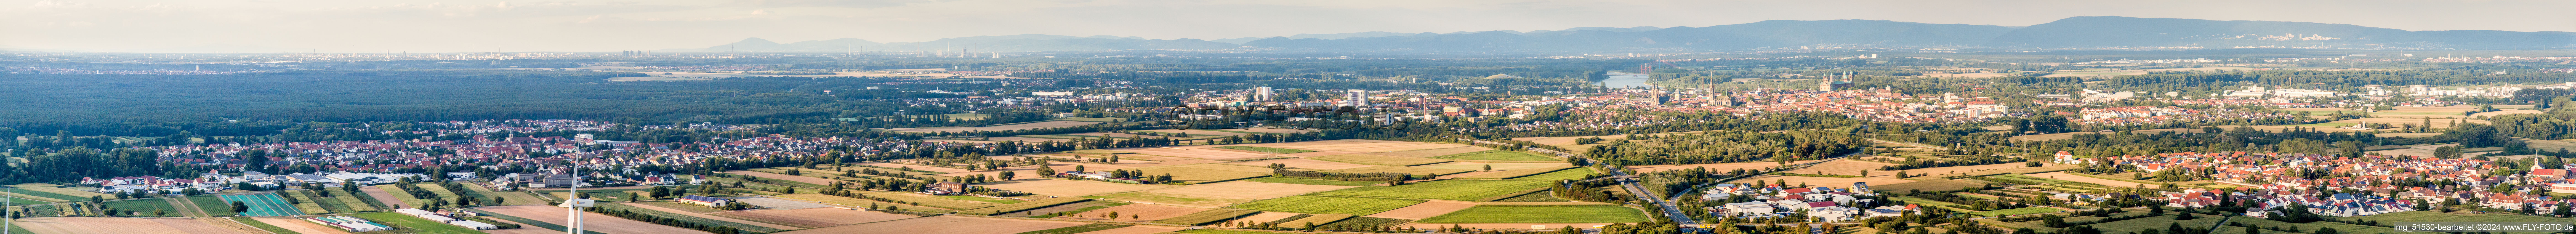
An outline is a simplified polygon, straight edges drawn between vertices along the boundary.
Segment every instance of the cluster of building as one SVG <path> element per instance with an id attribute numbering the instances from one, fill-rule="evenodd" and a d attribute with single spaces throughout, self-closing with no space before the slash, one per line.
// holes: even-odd
<path id="1" fill-rule="evenodd" d="M 2219 183 L 2238 187 L 2230 190 L 2189 189 L 2161 194 L 2169 206 L 2186 207 L 2224 206 L 2229 200 L 2261 210 L 2301 205 L 2318 214 L 2336 216 L 2356 216 L 2415 210 L 2424 203 L 2450 200 L 2465 201 L 2482 201 L 2479 206 L 2532 213 L 2544 213 L 2575 200 L 2555 199 L 2547 192 L 2576 193 L 2576 180 L 2564 169 L 2567 165 L 2542 166 L 2535 160 L 2528 169 L 2503 168 L 2498 162 L 2473 159 L 2447 159 L 2369 154 L 2359 158 L 2317 154 L 2226 152 L 2191 152 L 2082 158 L 2062 151 L 2052 159 L 2059 163 L 2085 165 L 2098 164 L 2121 165 L 2149 173 L 2171 170 L 2199 172 Z M 2334 176 L 2313 179 L 2300 176 L 2317 172 Z M 2402 183 L 2409 181 L 2429 181 L 2434 183 Z M 2252 216 L 2274 215 L 2248 213 Z"/>
<path id="2" fill-rule="evenodd" d="M 1896 217 L 1916 210 L 1920 206 L 1914 205 L 1871 207 L 1881 203 L 1873 199 L 1862 199 L 1855 196 L 1875 195 L 1864 182 L 1855 182 L 1848 191 L 1827 187 L 1789 188 L 1778 185 L 1758 187 L 1747 184 L 1720 184 L 1704 191 L 1701 199 L 1713 201 L 1731 200 L 1737 197 L 1748 197 L 1753 201 L 1731 203 L 1703 208 L 1714 214 L 1732 217 L 1761 218 L 1791 216 L 1795 215 L 1814 218 L 1821 218 L 1829 222 L 1842 222 L 1871 217 Z"/>
<path id="3" fill-rule="evenodd" d="M 246 184 L 263 190 L 295 185 L 316 184 L 327 186 L 339 186 L 344 183 L 354 183 L 360 185 L 372 185 L 398 182 L 403 178 L 411 178 L 425 180 L 430 178 L 420 174 L 391 174 L 336 172 L 315 174 L 297 173 L 280 175 L 246 170 L 237 177 L 211 172 L 201 173 L 195 178 L 164 178 L 153 176 L 114 177 L 103 179 L 85 177 L 79 182 L 84 185 L 99 187 L 101 193 L 128 193 L 135 192 L 169 194 L 177 194 L 189 189 L 196 189 L 200 191 L 215 191 L 234 188 Z"/>
<path id="4" fill-rule="evenodd" d="M 698 184 L 707 180 L 702 177 L 639 171 L 637 166 L 691 164 L 714 158 L 751 161 L 813 157 L 838 149 L 850 149 L 846 154 L 869 156 L 915 149 L 943 149 L 953 147 L 996 147 L 995 143 L 970 143 L 935 141 L 880 141 L 850 138 L 803 138 L 775 135 L 758 137 L 716 138 L 712 141 L 655 143 L 597 140 L 583 133 L 569 137 L 544 137 L 476 135 L 458 141 L 394 140 L 295 142 L 263 144 L 187 145 L 149 147 L 161 152 L 166 161 L 204 165 L 222 165 L 228 168 L 248 168 L 250 150 L 264 151 L 270 168 L 301 172 L 278 175 L 250 170 L 237 176 L 209 173 L 192 178 L 163 178 L 147 176 L 87 179 L 83 182 L 115 191 L 180 191 L 190 188 L 213 190 L 245 183 L 266 187 L 319 183 L 336 186 L 343 181 L 365 184 L 391 183 L 407 177 L 423 180 L 434 179 L 428 175 L 393 172 L 415 172 L 446 165 L 483 165 L 487 168 L 521 167 L 538 168 L 538 172 L 502 174 L 483 179 L 470 172 L 452 172 L 443 176 L 452 180 L 469 180 L 493 183 L 493 188 L 646 185 Z M 458 128 L 419 133 L 463 134 L 498 131 L 564 131 L 602 127 L 574 121 L 532 120 L 445 122 Z M 676 125 L 638 126 L 650 129 L 671 128 L 738 128 L 730 125 L 694 124 L 686 126 Z M 576 175 L 570 166 L 581 167 Z M 612 185 L 593 185 L 603 181 Z"/>

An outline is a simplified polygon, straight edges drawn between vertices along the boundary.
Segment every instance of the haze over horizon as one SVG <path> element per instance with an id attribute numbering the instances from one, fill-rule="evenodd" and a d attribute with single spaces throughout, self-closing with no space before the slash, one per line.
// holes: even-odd
<path id="1" fill-rule="evenodd" d="M 1507 30 L 1526 31 L 1589 27 L 1697 27 L 1775 20 L 1863 19 L 1945 24 L 2026 26 L 2074 16 L 2100 16 L 2313 22 L 2413 30 L 2576 31 L 2576 21 L 2553 10 L 2576 7 L 2576 1 L 2181 1 L 2156 4 L 2036 1 L 1967 4 L 1906 1 L 1623 1 L 1603 3 L 1448 1 L 1266 1 L 1244 2 L 1192 1 L 805 1 L 801 0 L 512 2 L 506 1 L 328 1 L 266 0 L 72 2 L 44 0 L 0 4 L 0 16 L 14 33 L 0 34 L 0 49 L 106 52 L 444 52 L 649 50 L 704 47 L 756 37 L 778 42 L 856 38 L 879 42 L 916 42 L 955 37 L 1030 34 L 1082 36 L 1103 35 L 1157 39 L 1214 39 L 1379 31 L 1409 33 Z"/>

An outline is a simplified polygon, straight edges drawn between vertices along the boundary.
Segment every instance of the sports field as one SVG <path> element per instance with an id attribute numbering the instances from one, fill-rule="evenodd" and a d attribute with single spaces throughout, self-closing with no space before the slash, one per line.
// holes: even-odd
<path id="1" fill-rule="evenodd" d="M 1339 214 L 1368 215 L 1413 205 L 1424 202 L 1423 200 L 1359 197 L 1301 195 L 1262 200 L 1235 205 L 1231 208 L 1265 211 L 1316 214 L 1334 213 Z"/>
<path id="2" fill-rule="evenodd" d="M 1520 180 L 1441 180 L 1394 186 L 1363 186 L 1354 188 L 1320 192 L 1316 195 L 1368 196 L 1375 197 L 1431 199 L 1470 201 L 1496 196 L 1507 195 L 1518 192 L 1547 186 L 1548 181 Z"/>
<path id="3" fill-rule="evenodd" d="M 305 213 L 292 204 L 288 203 L 274 193 L 258 193 L 260 194 L 236 195 L 221 195 L 220 197 L 226 205 L 235 202 L 241 202 L 248 206 L 248 210 L 238 215 L 245 216 L 290 216 L 301 215 Z"/>
<path id="4" fill-rule="evenodd" d="M 1628 207 L 1612 205 L 1523 206 L 1502 206 L 1486 205 L 1473 207 L 1443 215 L 1419 220 L 1415 223 L 1627 223 L 1648 221 L 1642 211 Z"/>

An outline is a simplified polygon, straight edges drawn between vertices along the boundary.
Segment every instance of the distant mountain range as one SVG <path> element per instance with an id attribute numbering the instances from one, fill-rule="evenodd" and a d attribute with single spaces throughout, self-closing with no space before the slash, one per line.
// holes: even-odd
<path id="1" fill-rule="evenodd" d="M 770 51 L 951 51 L 970 47 L 976 52 L 1087 51 L 1100 50 L 1249 50 L 1283 52 L 1554 52 L 1659 51 L 1721 51 L 1810 47 L 2045 49 L 2220 49 L 2245 48 L 2398 49 L 2531 49 L 2576 47 L 2576 33 L 2554 31 L 2532 32 L 2477 30 L 2412 31 L 2341 24 L 2270 21 L 2226 21 L 2191 19 L 2087 16 L 2022 27 L 1956 24 L 1935 24 L 1878 20 L 1777 20 L 1703 27 L 1581 27 L 1562 30 L 1431 33 L 1370 32 L 1234 38 L 1211 40 L 1098 36 L 1082 37 L 1034 34 L 948 38 L 924 42 L 879 43 L 854 38 L 782 43 L 755 38 L 701 49 L 668 49 L 675 52 Z"/>

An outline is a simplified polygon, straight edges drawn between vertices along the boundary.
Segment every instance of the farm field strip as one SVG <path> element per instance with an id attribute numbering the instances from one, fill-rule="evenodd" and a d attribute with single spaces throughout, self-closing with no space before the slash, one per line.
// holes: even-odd
<path id="1" fill-rule="evenodd" d="M 1412 198 L 1469 201 L 1515 193 L 1531 189 L 1545 187 L 1550 182 L 1529 180 L 1440 180 L 1393 186 L 1367 186 L 1314 193 L 1320 195 L 1366 196 L 1397 198 Z"/>
<path id="2" fill-rule="evenodd" d="M 1301 195 L 1254 201 L 1235 205 L 1232 208 L 1265 211 L 1317 214 L 1334 214 L 1369 215 L 1407 207 L 1426 202 L 1424 200 L 1362 197 L 1349 197 L 1306 195 Z"/>
<path id="3" fill-rule="evenodd" d="M 1627 223 L 1648 221 L 1643 211 L 1630 207 L 1611 205 L 1538 206 L 1489 206 L 1478 206 L 1439 216 L 1418 220 L 1417 223 Z"/>
<path id="4" fill-rule="evenodd" d="M 303 215 L 303 212 L 274 193 L 263 193 L 259 194 L 239 195 L 220 195 L 219 198 L 226 203 L 239 202 L 245 204 L 249 209 L 239 215 L 248 216 L 290 216 Z"/>

